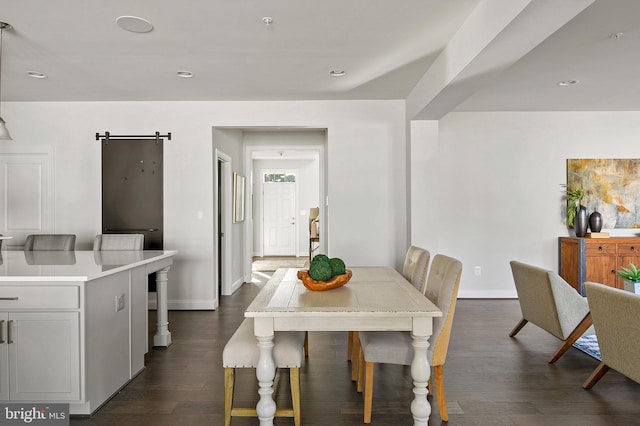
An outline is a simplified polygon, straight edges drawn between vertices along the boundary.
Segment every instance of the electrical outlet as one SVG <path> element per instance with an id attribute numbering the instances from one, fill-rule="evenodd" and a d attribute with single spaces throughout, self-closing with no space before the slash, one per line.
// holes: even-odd
<path id="1" fill-rule="evenodd" d="M 479 266 L 475 266 L 474 270 L 475 276 L 480 276 L 481 274 L 481 267 Z"/>
<path id="2" fill-rule="evenodd" d="M 122 294 L 118 296 L 116 296 L 116 312 L 118 312 L 125 309 L 125 296 L 126 295 Z"/>

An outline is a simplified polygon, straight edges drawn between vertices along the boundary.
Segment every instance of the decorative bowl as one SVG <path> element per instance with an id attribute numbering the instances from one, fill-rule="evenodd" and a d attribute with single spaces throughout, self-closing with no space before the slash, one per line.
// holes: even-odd
<path id="1" fill-rule="evenodd" d="M 306 288 L 313 291 L 324 291 L 340 287 L 344 285 L 349 281 L 352 276 L 352 270 L 347 269 L 345 274 L 337 275 L 333 277 L 327 281 L 323 281 L 315 280 L 309 275 L 308 270 L 302 270 L 298 271 L 297 276 L 303 283 Z"/>

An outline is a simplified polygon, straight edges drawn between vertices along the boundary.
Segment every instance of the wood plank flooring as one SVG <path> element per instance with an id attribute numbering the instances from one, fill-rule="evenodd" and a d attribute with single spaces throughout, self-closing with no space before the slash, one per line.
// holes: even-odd
<path id="1" fill-rule="evenodd" d="M 517 300 L 481 300 L 461 299 L 458 303 L 445 371 L 445 387 L 449 412 L 449 425 L 479 426 L 530 425 L 640 425 L 640 385 L 611 370 L 591 391 L 584 390 L 581 385 L 597 365 L 597 361 L 572 348 L 554 365 L 546 363 L 559 341 L 531 324 L 526 325 L 515 340 L 507 335 L 521 317 Z M 222 298 L 220 308 L 215 311 L 171 311 L 169 317 L 173 343 L 168 349 L 153 348 L 147 356 L 146 369 L 90 418 L 72 418 L 71 425 L 169 425 L 174 426 L 223 425 L 223 374 L 221 358 L 223 346 L 243 319 L 243 311 L 260 289 L 270 273 L 256 273 L 254 283 L 246 284 L 234 295 Z M 310 356 L 301 370 L 302 425 L 315 426 L 362 425 L 363 400 L 350 379 L 350 366 L 346 360 L 346 333 L 310 333 Z M 409 367 L 380 364 L 376 366 L 372 425 L 412 425 L 408 404 L 412 398 Z M 246 369 L 237 372 L 236 403 L 245 406 L 255 405 L 257 394 L 254 371 Z M 288 405 L 287 374 L 278 374 L 277 402 Z M 232 418 L 232 426 L 258 425 L 256 418 Z M 436 402 L 432 400 L 431 425 L 448 424 L 441 421 Z M 275 425 L 294 425 L 291 418 L 276 418 Z"/>

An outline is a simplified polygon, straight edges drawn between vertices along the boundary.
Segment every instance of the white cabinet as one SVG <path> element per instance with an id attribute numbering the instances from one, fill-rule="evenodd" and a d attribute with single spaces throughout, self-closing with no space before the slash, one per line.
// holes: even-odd
<path id="1" fill-rule="evenodd" d="M 0 399 L 7 401 L 71 401 L 80 399 L 79 332 L 79 312 L 12 312 L 10 313 L 0 313 L 0 327 L 2 334 L 0 341 Z"/>

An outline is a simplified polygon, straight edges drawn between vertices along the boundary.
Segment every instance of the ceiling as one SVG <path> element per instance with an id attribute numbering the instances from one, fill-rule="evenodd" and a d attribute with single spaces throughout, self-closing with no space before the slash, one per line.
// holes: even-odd
<path id="1" fill-rule="evenodd" d="M 227 0 L 109 0 L 56 0 L 54 8 L 50 0 L 0 0 L 0 19 L 14 27 L 3 32 L 2 73 L 2 101 L 178 101 L 398 99 L 417 98 L 418 110 L 429 106 L 431 98 L 422 96 L 415 87 L 436 86 L 436 99 L 449 110 L 468 111 L 523 110 L 640 110 L 640 0 L 563 0 L 561 7 L 557 0 Z M 484 19 L 497 29 L 494 39 L 477 49 L 451 79 L 436 84 L 434 67 L 457 55 L 454 40 L 463 38 L 460 29 L 479 17 L 482 6 L 522 3 L 523 10 L 499 25 L 492 22 L 493 13 Z M 115 21 L 119 16 L 139 16 L 153 24 L 153 30 L 144 34 L 122 30 Z M 47 74 L 42 80 L 27 76 L 28 70 Z M 571 86 L 558 86 L 559 81 L 572 79 L 580 82 Z M 179 78 L 177 71 L 192 71 L 193 78 Z M 343 77 L 329 76 L 330 70 L 345 70 Z M 473 46 L 473 34 L 468 39 L 462 46 Z M 265 16 L 274 20 L 268 25 L 262 21 Z M 442 108 L 429 115 L 442 116 Z M 610 35 L 623 32 L 617 40 Z"/>

